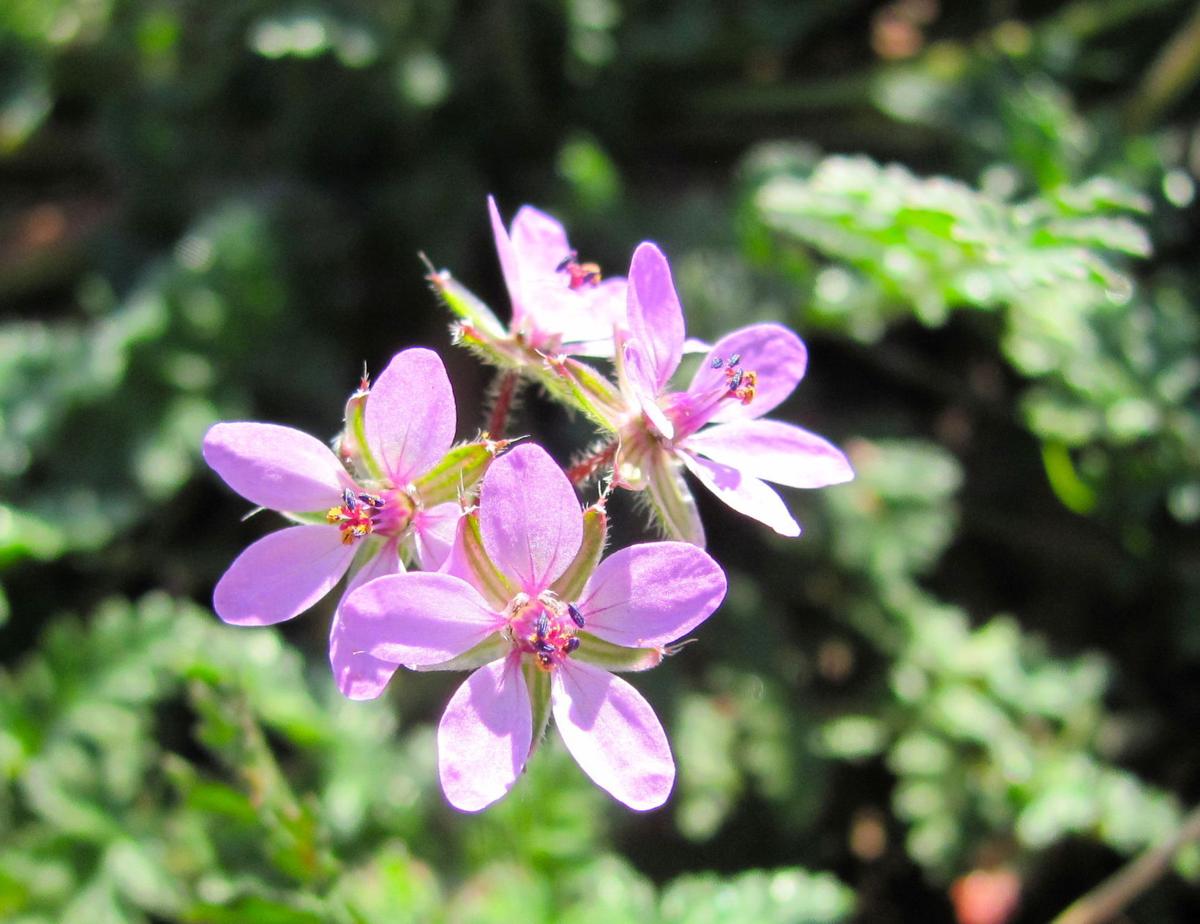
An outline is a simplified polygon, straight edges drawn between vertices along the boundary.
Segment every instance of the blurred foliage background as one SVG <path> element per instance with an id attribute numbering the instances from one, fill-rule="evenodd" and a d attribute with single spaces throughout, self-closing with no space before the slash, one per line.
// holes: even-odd
<path id="1" fill-rule="evenodd" d="M 1200 14 L 1179 0 L 797 2 L 417 0 L 8 0 L 0 9 L 0 920 L 19 922 L 638 922 L 1041 922 L 1174 829 L 1200 794 L 1200 273 L 1196 270 Z M 332 436 L 360 371 L 415 343 L 441 348 L 456 386 L 462 438 L 480 426 L 487 373 L 448 346 L 447 320 L 424 285 L 418 250 L 506 311 L 483 203 L 491 191 L 507 216 L 528 201 L 562 217 L 584 257 L 619 275 L 638 240 L 656 239 L 672 259 L 692 335 L 709 337 L 756 319 L 784 320 L 809 342 L 810 375 L 783 413 L 849 448 L 860 476 L 846 487 L 789 496 L 807 535 L 787 542 L 701 498 L 713 554 L 731 573 L 730 599 L 681 657 L 638 680 L 673 737 L 680 777 L 667 809 L 636 816 L 590 785 L 552 736 L 507 800 L 478 817 L 448 810 L 437 791 L 432 728 L 458 677 L 399 675 L 381 702 L 348 704 L 333 689 L 324 651 L 330 603 L 276 630 L 226 628 L 207 608 L 213 583 L 239 549 L 268 528 L 199 464 L 199 437 L 217 419 L 265 419 Z M 1200 854 L 1190 847 L 1127 914 L 1132 922 L 1197 920 Z M 566 461 L 588 436 L 584 425 L 531 398 L 520 421 Z M 624 542 L 644 535 L 628 508 L 618 524 Z"/>

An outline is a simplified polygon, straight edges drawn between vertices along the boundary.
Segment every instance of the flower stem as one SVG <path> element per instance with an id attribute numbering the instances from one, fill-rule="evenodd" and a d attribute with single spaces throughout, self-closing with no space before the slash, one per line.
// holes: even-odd
<path id="1" fill-rule="evenodd" d="M 617 441 L 613 440 L 603 445 L 567 469 L 566 474 L 571 483 L 577 486 L 591 479 L 601 467 L 613 460 L 617 449 Z"/>
<path id="2" fill-rule="evenodd" d="M 493 387 L 494 398 L 488 420 L 487 432 L 492 439 L 503 439 L 506 431 L 509 416 L 514 403 L 519 383 L 520 375 L 515 371 L 507 370 L 500 373 Z"/>
<path id="3" fill-rule="evenodd" d="M 1114 918 L 1128 905 L 1156 882 L 1168 871 L 1175 856 L 1182 847 L 1200 838 L 1200 805 L 1189 813 L 1176 833 L 1163 843 L 1144 852 L 1092 890 L 1074 902 L 1054 920 L 1051 924 L 1101 924 Z"/>

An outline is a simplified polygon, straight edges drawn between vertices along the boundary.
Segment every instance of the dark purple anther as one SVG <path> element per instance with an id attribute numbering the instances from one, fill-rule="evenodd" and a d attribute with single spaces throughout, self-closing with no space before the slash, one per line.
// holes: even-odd
<path id="1" fill-rule="evenodd" d="M 383 499 L 374 495 L 364 493 L 357 496 L 359 500 L 373 508 L 378 509 L 382 508 L 385 505 Z"/>
<path id="2" fill-rule="evenodd" d="M 573 636 L 567 640 L 565 647 L 565 653 L 570 654 L 577 650 L 580 647 L 581 641 L 578 637 Z"/>
<path id="3" fill-rule="evenodd" d="M 547 614 L 543 611 L 538 615 L 536 623 L 536 636 L 540 643 L 548 634 L 550 629 L 549 618 Z"/>
<path id="4" fill-rule="evenodd" d="M 723 362 L 722 358 L 718 357 L 714 357 L 711 362 L 711 368 L 715 369 L 719 369 L 723 366 Z"/>
<path id="5" fill-rule="evenodd" d="M 734 372 L 729 381 L 729 391 L 736 391 L 741 385 L 743 377 L 743 373 L 741 369 L 734 371 Z"/>
<path id="6" fill-rule="evenodd" d="M 577 627 L 581 629 L 585 627 L 585 620 L 583 615 L 574 603 L 568 603 L 567 606 L 568 614 Z"/>
<path id="7" fill-rule="evenodd" d="M 358 501 L 351 489 L 345 488 L 343 494 L 343 500 L 345 508 L 352 512 L 356 510 L 358 505 Z"/>
<path id="8" fill-rule="evenodd" d="M 577 260 L 577 251 L 573 250 L 556 266 L 555 272 L 565 272 L 569 266 Z"/>
<path id="9" fill-rule="evenodd" d="M 729 362 L 729 366 L 737 366 L 740 362 L 741 358 L 740 354 L 735 353 L 730 357 Z"/>

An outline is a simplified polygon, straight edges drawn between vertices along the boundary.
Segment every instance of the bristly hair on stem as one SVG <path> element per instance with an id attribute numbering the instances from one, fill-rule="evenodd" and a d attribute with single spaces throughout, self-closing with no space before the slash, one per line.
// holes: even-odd
<path id="1" fill-rule="evenodd" d="M 509 418 L 519 403 L 520 393 L 522 383 L 520 374 L 514 370 L 501 370 L 494 379 L 487 394 L 487 404 L 490 408 L 488 415 L 486 432 L 494 439 L 503 439 L 507 429 Z"/>
<path id="2" fill-rule="evenodd" d="M 610 464 L 614 459 L 618 446 L 617 440 L 605 440 L 594 444 L 566 470 L 566 474 L 571 483 L 575 486 L 579 486 L 597 477 L 605 465 Z"/>

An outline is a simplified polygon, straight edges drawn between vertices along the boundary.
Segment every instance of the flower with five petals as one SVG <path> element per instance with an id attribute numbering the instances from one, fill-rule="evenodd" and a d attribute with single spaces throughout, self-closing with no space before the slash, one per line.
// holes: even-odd
<path id="1" fill-rule="evenodd" d="M 346 593 L 372 578 L 403 570 L 401 548 L 408 543 L 423 567 L 438 567 L 447 556 L 460 510 L 458 503 L 427 504 L 418 484 L 450 451 L 457 423 L 452 389 L 440 357 L 426 349 L 408 349 L 396 355 L 368 393 L 362 413 L 362 443 L 357 452 L 365 470 L 352 474 L 327 445 L 300 430 L 268 423 L 223 421 L 210 428 L 203 441 L 203 459 L 228 485 L 253 504 L 280 512 L 297 523 L 256 540 L 236 558 L 215 586 L 213 607 L 222 620 L 236 625 L 263 626 L 291 619 L 316 604 L 357 564 Z M 395 670 L 393 666 L 353 652 L 340 644 L 340 604 L 332 628 L 331 658 L 340 688 L 355 699 L 376 694 Z"/>
<path id="2" fill-rule="evenodd" d="M 684 317 L 666 258 L 655 244 L 646 242 L 637 247 L 630 267 L 627 324 L 618 337 L 617 368 L 619 383 L 629 410 L 618 426 L 618 476 L 631 488 L 646 489 L 668 535 L 703 546 L 705 536 L 690 493 L 679 472 L 682 465 L 725 504 L 770 526 L 780 535 L 797 536 L 801 530 L 776 492 L 766 482 L 813 489 L 850 480 L 854 474 L 844 454 L 823 438 L 789 423 L 761 418 L 789 396 L 805 373 L 808 352 L 800 338 L 780 324 L 757 323 L 725 335 L 708 351 L 685 391 L 670 391 L 668 384 L 685 351 Z"/>
<path id="3" fill-rule="evenodd" d="M 655 542 L 627 547 L 599 562 L 606 518 L 598 507 L 583 512 L 563 472 L 539 446 L 523 445 L 498 458 L 483 477 L 478 512 L 460 520 L 458 540 L 443 573 L 401 573 L 376 579 L 350 594 L 342 610 L 347 643 L 377 659 L 420 669 L 476 668 L 451 698 L 438 727 L 438 761 L 442 788 L 450 804 L 464 811 L 478 811 L 507 794 L 521 772 L 551 713 L 568 750 L 593 781 L 629 807 L 643 811 L 663 804 L 672 787 L 676 770 L 663 728 L 646 700 L 611 670 L 635 670 L 657 665 L 672 643 L 708 617 L 724 598 L 726 580 L 719 566 L 702 550 L 682 542 Z"/>
<path id="4" fill-rule="evenodd" d="M 530 348 L 544 353 L 610 357 L 613 350 L 613 325 L 625 317 L 626 281 L 622 278 L 602 278 L 598 265 L 580 261 L 577 252 L 570 247 L 564 228 L 556 219 L 527 204 L 518 210 L 509 230 L 505 229 L 494 199 L 488 196 L 488 208 L 499 261 L 512 306 L 510 330 Z"/>

